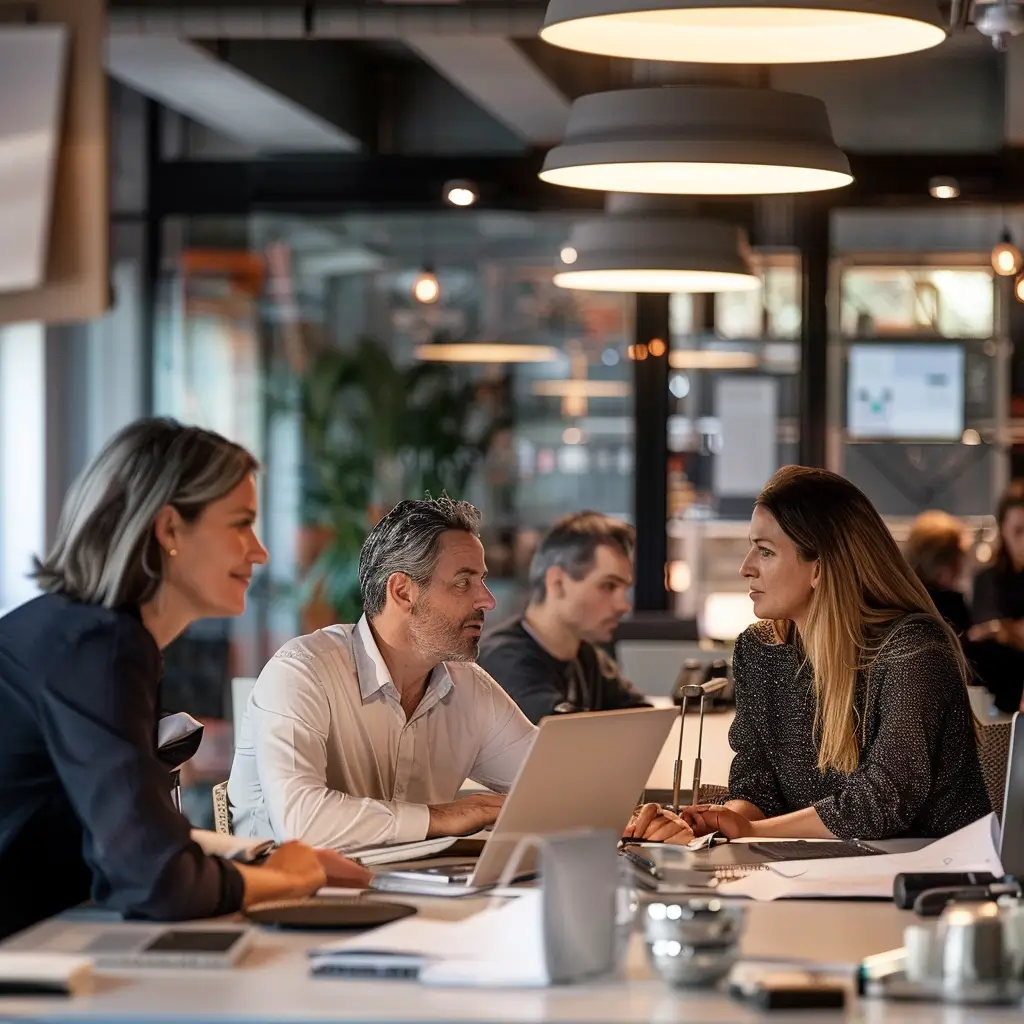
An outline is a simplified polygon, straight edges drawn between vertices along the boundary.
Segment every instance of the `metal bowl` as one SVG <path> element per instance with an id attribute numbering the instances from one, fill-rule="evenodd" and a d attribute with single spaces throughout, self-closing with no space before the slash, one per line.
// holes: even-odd
<path id="1" fill-rule="evenodd" d="M 729 971 L 738 958 L 740 939 L 745 921 L 745 912 L 741 906 L 728 905 L 717 899 L 686 898 L 675 901 L 654 901 L 647 903 L 642 912 L 643 929 L 648 958 L 653 969 L 670 984 L 678 986 L 712 986 Z"/>

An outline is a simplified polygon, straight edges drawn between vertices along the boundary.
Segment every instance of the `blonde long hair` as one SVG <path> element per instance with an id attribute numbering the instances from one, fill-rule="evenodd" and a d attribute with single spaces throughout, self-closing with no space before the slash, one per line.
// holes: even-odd
<path id="1" fill-rule="evenodd" d="M 771 513 L 785 534 L 794 542 L 801 560 L 819 562 L 819 578 L 799 640 L 813 671 L 816 700 L 815 733 L 818 740 L 818 768 L 823 772 L 833 769 L 848 775 L 858 767 L 866 725 L 861 707 L 857 707 L 857 680 L 859 672 L 869 672 L 891 628 L 903 616 L 916 613 L 929 615 L 946 634 L 966 685 L 969 674 L 956 635 L 940 616 L 925 588 L 908 565 L 886 525 L 865 495 L 845 478 L 825 470 L 790 465 L 779 470 L 767 484 L 755 503 Z M 779 642 L 796 640 L 795 623 L 778 619 L 773 625 Z"/>

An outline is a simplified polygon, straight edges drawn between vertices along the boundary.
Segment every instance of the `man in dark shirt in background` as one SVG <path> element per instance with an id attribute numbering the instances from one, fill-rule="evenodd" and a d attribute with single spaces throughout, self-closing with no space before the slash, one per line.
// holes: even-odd
<path id="1" fill-rule="evenodd" d="M 541 543 L 532 560 L 529 576 L 530 598 L 524 614 L 498 628 L 482 642 L 478 662 L 509 694 L 533 723 L 551 714 L 606 710 L 649 706 L 645 698 L 621 674 L 617 663 L 599 646 L 609 644 L 621 619 L 631 610 L 629 591 L 633 581 L 632 560 L 635 538 L 632 526 L 595 512 L 579 512 L 561 519 Z"/>

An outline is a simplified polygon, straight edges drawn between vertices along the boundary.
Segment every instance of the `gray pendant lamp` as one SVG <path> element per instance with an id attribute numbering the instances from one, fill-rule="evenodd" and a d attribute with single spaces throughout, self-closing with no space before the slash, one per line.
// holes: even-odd
<path id="1" fill-rule="evenodd" d="M 935 0 L 550 0 L 541 36 L 546 42 L 571 50 L 627 58 L 699 63 L 772 64 L 845 61 L 883 57 L 925 50 L 942 42 L 947 35 Z"/>
<path id="2" fill-rule="evenodd" d="M 548 153 L 540 173 L 541 180 L 558 185 L 614 192 L 692 195 L 749 195 L 812 192 L 841 187 L 853 181 L 847 157 L 835 144 L 825 104 L 816 98 L 766 89 L 729 86 L 672 86 L 604 92 L 582 97 L 573 102 L 564 141 Z"/>
<path id="3" fill-rule="evenodd" d="M 710 293 L 758 288 L 760 281 L 753 271 L 745 231 L 727 223 L 688 215 L 686 207 L 675 197 L 616 194 L 607 196 L 607 214 L 576 222 L 572 229 L 567 247 L 576 257 L 554 275 L 554 283 L 562 288 L 611 292 L 687 292 Z"/>

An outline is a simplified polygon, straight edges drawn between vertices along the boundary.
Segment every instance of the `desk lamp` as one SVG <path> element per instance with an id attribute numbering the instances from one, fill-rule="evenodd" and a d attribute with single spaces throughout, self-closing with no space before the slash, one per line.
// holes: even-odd
<path id="1" fill-rule="evenodd" d="M 691 798 L 691 806 L 699 805 L 701 777 L 701 755 L 706 698 L 724 689 L 729 681 L 725 678 L 717 677 L 701 683 L 686 683 L 680 686 L 676 692 L 681 696 L 680 709 L 680 724 L 677 757 L 675 761 L 673 777 L 673 799 L 672 808 L 677 815 L 680 810 L 680 788 L 682 765 L 683 736 L 687 704 L 690 699 L 699 699 L 698 747 L 695 759 Z"/>

